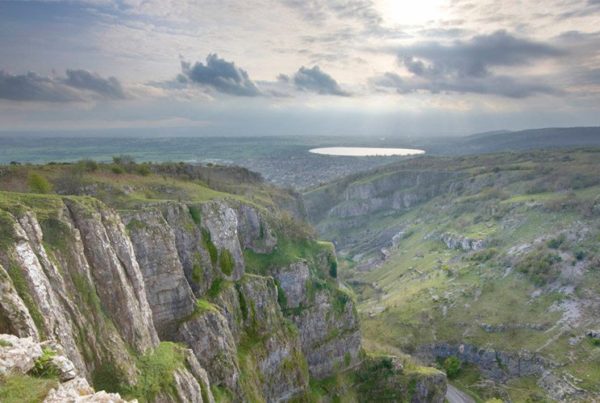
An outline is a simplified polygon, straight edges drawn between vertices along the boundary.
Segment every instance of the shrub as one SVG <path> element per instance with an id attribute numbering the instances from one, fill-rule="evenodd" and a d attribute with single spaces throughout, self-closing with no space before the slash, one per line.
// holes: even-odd
<path id="1" fill-rule="evenodd" d="M 85 160 L 80 160 L 77 164 L 77 169 L 79 169 L 83 171 L 92 172 L 96 171 L 98 168 L 98 164 L 96 161 L 89 159 L 83 159 Z"/>
<path id="2" fill-rule="evenodd" d="M 332 278 L 337 278 L 337 269 L 338 265 L 337 260 L 333 257 L 330 256 L 329 261 L 329 273 Z"/>
<path id="3" fill-rule="evenodd" d="M 52 362 L 53 358 L 56 354 L 54 351 L 48 348 L 44 348 L 41 356 L 36 360 L 35 360 L 33 369 L 30 371 L 31 375 L 35 376 L 39 378 L 57 378 L 59 375 L 59 371 L 55 364 Z"/>
<path id="4" fill-rule="evenodd" d="M 453 379 L 459 375 L 461 367 L 461 363 L 459 359 L 458 358 L 453 356 L 450 356 L 445 359 L 443 363 L 443 367 L 449 379 Z"/>
<path id="5" fill-rule="evenodd" d="M 555 278 L 558 274 L 555 264 L 562 260 L 559 255 L 552 253 L 548 253 L 542 249 L 533 252 L 524 257 L 517 265 L 517 269 L 528 276 L 535 284 L 540 286 Z"/>
<path id="6" fill-rule="evenodd" d="M 574 254 L 576 259 L 579 261 L 580 261 L 584 260 L 586 256 L 586 252 L 582 249 L 577 249 Z"/>
<path id="7" fill-rule="evenodd" d="M 547 242 L 547 246 L 552 249 L 557 249 L 564 243 L 565 239 L 565 235 L 563 234 L 558 237 L 550 240 Z"/>
<path id="8" fill-rule="evenodd" d="M 28 178 L 28 184 L 31 191 L 35 193 L 39 193 L 43 194 L 50 193 L 52 189 L 51 185 L 45 177 L 37 173 L 31 173 Z"/>
<path id="9" fill-rule="evenodd" d="M 113 165 L 111 168 L 111 171 L 115 174 L 123 174 L 125 172 L 123 168 L 121 166 L 117 165 Z"/>

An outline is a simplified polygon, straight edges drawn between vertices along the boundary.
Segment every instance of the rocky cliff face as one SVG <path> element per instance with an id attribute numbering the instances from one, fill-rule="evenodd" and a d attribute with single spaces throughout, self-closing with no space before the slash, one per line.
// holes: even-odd
<path id="1" fill-rule="evenodd" d="M 158 401 L 284 401 L 308 395 L 310 378 L 321 379 L 358 365 L 362 359 L 359 324 L 353 300 L 338 286 L 335 269 L 337 263 L 331 246 L 308 240 L 281 239 L 276 231 L 277 221 L 267 211 L 239 202 L 214 201 L 192 204 L 172 202 L 148 204 L 118 213 L 93 198 L 3 194 L 0 212 L 0 332 L 58 346 L 80 378 L 49 394 L 48 401 L 58 401 L 77 391 L 92 394 L 89 383 L 101 390 Z M 280 257 L 289 246 L 309 245 L 307 253 Z M 248 272 L 246 260 L 249 255 L 265 263 Z"/>

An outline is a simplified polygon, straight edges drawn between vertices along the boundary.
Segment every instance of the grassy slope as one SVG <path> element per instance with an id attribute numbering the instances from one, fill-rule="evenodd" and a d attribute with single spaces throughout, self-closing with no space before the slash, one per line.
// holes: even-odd
<path id="1" fill-rule="evenodd" d="M 456 194 L 439 196 L 404 214 L 378 215 L 366 224 L 375 232 L 387 227 L 409 228 L 409 235 L 401 241 L 385 264 L 369 272 L 356 272 L 351 276 L 360 299 L 359 309 L 367 345 L 388 345 L 410 352 L 425 344 L 438 342 L 467 343 L 509 351 L 527 350 L 536 351 L 564 365 L 560 370 L 578 378 L 577 386 L 600 393 L 600 349 L 581 336 L 586 329 L 600 327 L 600 320 L 593 309 L 599 307 L 597 298 L 600 287 L 600 211 L 600 187 L 594 178 L 600 170 L 600 159 L 598 153 L 581 151 L 493 155 L 442 161 L 449 169 L 469 173 L 468 183 L 476 183 L 488 175 L 496 185 L 479 188 L 466 186 Z M 488 241 L 487 253 L 452 250 L 436 239 L 427 240 L 429 234 L 446 232 Z M 549 268 L 534 267 L 528 275 L 518 271 L 526 257 L 540 250 L 530 261 L 537 262 L 540 255 L 557 254 L 563 259 Z M 523 395 L 523 389 L 536 393 L 535 382 L 525 379 L 506 389 L 516 399 Z M 567 239 L 556 249 L 549 248 L 548 242 L 563 233 Z M 507 327 L 499 332 L 485 332 L 481 324 Z M 568 317 L 568 306 L 573 306 L 580 317 Z M 580 337 L 574 345 L 569 344 L 569 338 Z M 345 264 L 351 267 L 354 263 L 347 259 Z M 524 252 L 515 251 L 520 246 L 525 248 Z"/>

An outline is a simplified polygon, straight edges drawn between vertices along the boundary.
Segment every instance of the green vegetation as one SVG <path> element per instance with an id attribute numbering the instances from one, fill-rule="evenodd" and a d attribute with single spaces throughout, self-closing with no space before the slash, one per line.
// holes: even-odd
<path id="1" fill-rule="evenodd" d="M 209 231 L 205 229 L 202 229 L 202 239 L 204 248 L 209 252 L 210 259 L 213 266 L 215 266 L 217 263 L 219 255 L 218 251 L 216 247 L 213 243 L 211 239 L 211 236 Z"/>
<path id="2" fill-rule="evenodd" d="M 589 341 L 573 343 L 573 338 L 583 335 L 590 326 L 597 327 L 597 320 L 586 307 L 600 291 L 600 216 L 600 185 L 596 173 L 600 168 L 598 153 L 591 150 L 492 154 L 452 158 L 424 157 L 398 163 L 315 189 L 307 194 L 308 206 L 316 206 L 311 216 L 323 215 L 317 223 L 325 238 L 335 240 L 340 258 L 338 276 L 354 287 L 367 351 L 374 346 L 385 346 L 411 353 L 426 345 L 445 343 L 455 346 L 466 344 L 508 352 L 531 351 L 558 362 L 570 363 L 556 372 L 577 378 L 577 386 L 600 394 L 600 372 L 594 368 L 600 361 L 600 350 Z M 481 389 L 474 386 L 487 384 L 469 363 L 463 363 L 452 382 L 479 400 L 510 396 L 513 401 L 525 401 L 544 395 L 534 379 Z M 341 212 L 352 207 L 354 201 L 345 190 L 364 185 L 364 189 L 394 189 L 388 194 L 372 194 L 372 198 L 391 198 L 396 191 L 416 200 L 410 207 L 385 207 L 364 215 L 335 217 L 329 210 L 336 205 Z M 483 240 L 476 251 L 449 248 L 441 239 L 443 234 L 452 234 L 455 239 Z M 388 249 L 389 257 L 381 263 L 381 247 Z M 418 176 L 420 185 L 411 189 L 410 182 Z M 396 233 L 395 246 L 390 247 L 390 237 Z M 580 318 L 570 318 L 575 311 Z M 363 198 L 355 202 L 362 207 Z M 379 264 L 366 264 L 371 259 Z"/>
<path id="3" fill-rule="evenodd" d="M 136 385 L 129 385 L 123 380 L 127 378 L 121 369 L 109 363 L 105 363 L 97 368 L 92 375 L 94 387 L 98 390 L 104 390 L 119 393 L 127 399 L 137 398 L 140 402 L 152 402 L 161 393 L 171 396 L 176 396 L 174 373 L 177 369 L 185 367 L 185 357 L 184 348 L 174 343 L 168 342 L 161 342 L 155 349 L 137 358 L 137 366 L 139 373 Z"/>
<path id="4" fill-rule="evenodd" d="M 0 340 L 0 347 L 11 347 L 12 345 L 13 344 L 8 341 L 4 340 Z"/>
<path id="5" fill-rule="evenodd" d="M 54 351 L 48 348 L 44 348 L 40 357 L 34 362 L 34 366 L 30 373 L 34 376 L 40 378 L 51 378 L 53 379 L 59 377 L 59 370 L 56 366 L 52 361 L 56 354 Z"/>
<path id="6" fill-rule="evenodd" d="M 50 390 L 58 385 L 58 379 L 53 379 L 37 378 L 29 375 L 9 374 L 0 376 L 0 401 L 4 403 L 39 403 L 44 399 Z"/>
<path id="7" fill-rule="evenodd" d="M 30 293 L 27 281 L 20 268 L 15 265 L 10 265 L 6 270 L 18 294 L 25 304 L 31 316 L 42 339 L 45 338 L 46 333 L 45 328 L 44 319 Z"/>
<path id="8" fill-rule="evenodd" d="M 212 282 L 211 286 L 207 292 L 207 296 L 211 299 L 213 299 L 217 297 L 220 293 L 223 286 L 225 282 L 226 281 L 221 278 L 217 278 Z"/>
<path id="9" fill-rule="evenodd" d="M 192 271 L 192 279 L 195 283 L 200 284 L 204 278 L 203 271 L 202 267 L 199 262 L 195 262 L 193 266 Z"/>
<path id="10" fill-rule="evenodd" d="M 220 266 L 221 270 L 225 275 L 230 276 L 232 275 L 235 263 L 234 259 L 229 250 L 225 249 L 223 249 L 220 254 L 219 258 Z"/>
<path id="11" fill-rule="evenodd" d="M 52 189 L 51 185 L 45 177 L 37 173 L 33 172 L 29 174 L 28 183 L 29 187 L 33 193 L 38 193 L 43 194 L 50 193 Z"/>
<path id="12" fill-rule="evenodd" d="M 190 206 L 188 207 L 190 215 L 197 226 L 201 224 L 201 215 L 200 208 L 197 206 Z"/>
<path id="13" fill-rule="evenodd" d="M 453 356 L 448 356 L 443 362 L 443 368 L 447 375 L 449 379 L 453 379 L 457 377 L 460 372 L 461 368 L 461 363 L 459 359 Z"/>
<path id="14" fill-rule="evenodd" d="M 9 215 L 9 214 L 3 211 L 0 211 L 0 250 L 6 249 L 13 241 L 15 234 L 13 225 L 13 221 Z"/>
<path id="15" fill-rule="evenodd" d="M 556 278 L 558 271 L 556 264 L 562 260 L 558 254 L 554 253 L 549 253 L 542 249 L 538 249 L 528 254 L 517 264 L 517 269 L 528 276 L 536 285 L 543 285 Z"/>
<path id="16" fill-rule="evenodd" d="M 152 402 L 158 394 L 162 392 L 172 396 L 175 395 L 174 371 L 185 366 L 185 360 L 184 349 L 180 346 L 174 343 L 168 342 L 161 342 L 157 348 L 139 358 L 137 367 L 140 372 L 137 383 L 127 395 L 137 398 L 141 401 Z"/>

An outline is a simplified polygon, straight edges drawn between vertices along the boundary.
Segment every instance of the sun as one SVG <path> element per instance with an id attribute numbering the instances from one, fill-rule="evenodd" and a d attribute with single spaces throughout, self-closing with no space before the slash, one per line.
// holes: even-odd
<path id="1" fill-rule="evenodd" d="M 415 25 L 438 19 L 442 16 L 443 12 L 442 7 L 446 1 L 443 0 L 379 0 L 379 8 L 385 21 L 392 24 L 409 25 Z"/>

